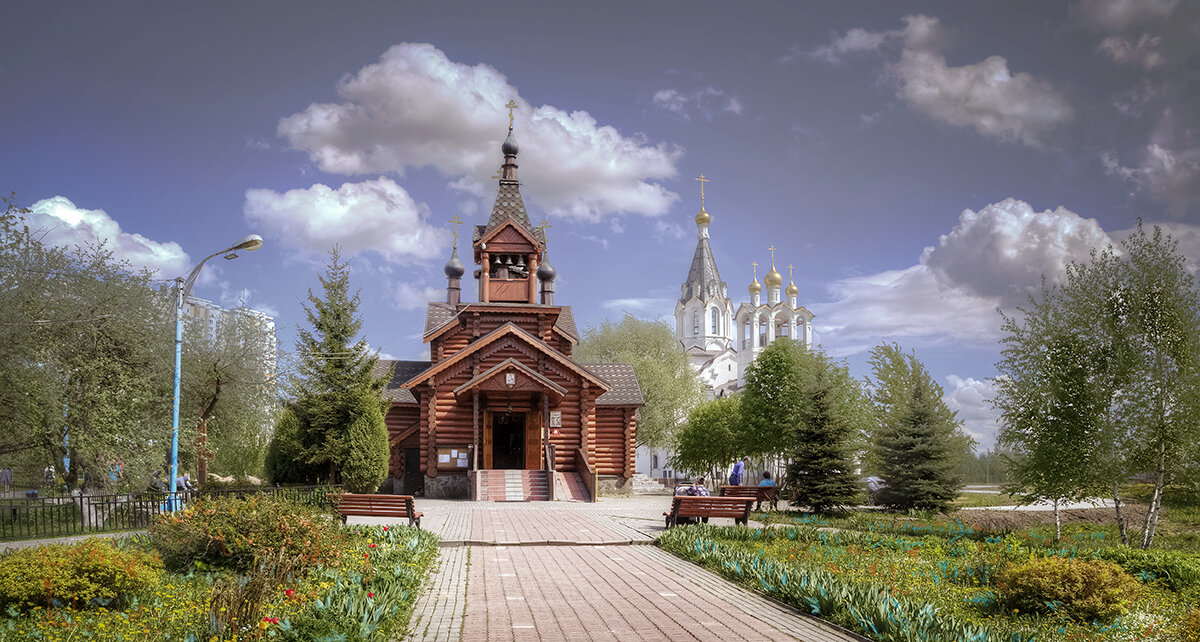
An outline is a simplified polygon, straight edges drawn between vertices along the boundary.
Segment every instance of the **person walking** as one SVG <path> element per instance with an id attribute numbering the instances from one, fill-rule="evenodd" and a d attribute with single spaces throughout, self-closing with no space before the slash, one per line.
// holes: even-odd
<path id="1" fill-rule="evenodd" d="M 735 464 L 729 477 L 729 483 L 734 486 L 741 485 L 743 480 L 744 470 L 750 461 L 750 457 L 745 457 L 736 463 Z"/>
<path id="2" fill-rule="evenodd" d="M 13 476 L 11 468 L 4 467 L 6 468 L 0 468 L 0 483 L 3 487 L 4 496 L 8 496 L 10 492 Z"/>

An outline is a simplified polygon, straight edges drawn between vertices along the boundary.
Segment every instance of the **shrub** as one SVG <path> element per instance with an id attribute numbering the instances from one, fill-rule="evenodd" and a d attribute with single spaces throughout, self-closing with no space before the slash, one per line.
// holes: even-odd
<path id="1" fill-rule="evenodd" d="M 1178 626 L 1179 641 L 1183 642 L 1200 642 L 1200 607 L 1191 611 L 1183 617 Z"/>
<path id="2" fill-rule="evenodd" d="M 185 571 L 196 563 L 243 573 L 258 569 L 267 553 L 272 553 L 273 565 L 280 564 L 278 554 L 293 560 L 285 563 L 290 572 L 300 572 L 319 565 L 333 563 L 339 556 L 345 537 L 338 525 L 328 514 L 316 508 L 301 506 L 279 498 L 258 495 L 245 499 L 230 497 L 202 498 L 183 510 L 172 514 L 160 515 L 150 530 L 151 537 L 171 570 Z"/>
<path id="3" fill-rule="evenodd" d="M 1008 567 L 999 573 L 997 584 L 1001 602 L 1008 607 L 1022 612 L 1061 616 L 1084 622 L 1108 620 L 1125 612 L 1132 596 L 1141 588 L 1136 580 L 1115 564 L 1099 560 L 1087 560 L 1047 557 Z"/>
<path id="4" fill-rule="evenodd" d="M 387 476 L 389 451 L 388 433 L 378 393 L 360 389 L 352 398 L 349 408 L 351 422 L 346 429 L 345 451 L 341 464 L 341 477 L 348 493 L 374 493 Z"/>
<path id="5" fill-rule="evenodd" d="M 76 608 L 104 606 L 123 601 L 132 594 L 152 587 L 159 582 L 164 567 L 155 554 L 131 550 L 118 550 L 109 539 L 89 538 L 74 545 L 52 544 L 15 551 L 0 559 L 0 603 L 22 609 L 38 606 L 48 607 L 59 604 L 68 604 Z"/>

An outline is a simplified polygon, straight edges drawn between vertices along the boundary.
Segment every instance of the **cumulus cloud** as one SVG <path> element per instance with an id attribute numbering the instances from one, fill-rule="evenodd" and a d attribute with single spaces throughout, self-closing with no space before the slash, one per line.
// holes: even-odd
<path id="1" fill-rule="evenodd" d="M 977 442 L 977 452 L 991 449 L 995 444 L 999 429 L 996 412 L 991 406 L 990 401 L 996 394 L 994 382 L 987 380 L 979 380 L 972 378 L 963 378 L 953 374 L 945 378 L 950 388 L 946 390 L 945 400 L 948 407 L 957 413 L 958 419 L 962 421 L 964 431 Z"/>
<path id="2" fill-rule="evenodd" d="M 1025 303 L 1027 293 L 1037 291 L 1042 273 L 1052 280 L 1061 277 L 1066 261 L 1086 260 L 1092 248 L 1105 246 L 1112 241 L 1093 219 L 1085 219 L 1065 208 L 1037 212 L 1027 203 L 1011 198 L 974 211 L 965 209 L 954 228 L 933 246 L 925 248 L 915 266 L 838 280 L 828 288 L 832 301 L 809 305 L 816 315 L 815 324 L 833 343 L 827 347 L 835 354 L 844 355 L 864 351 L 886 338 L 914 345 L 992 343 L 999 337 L 1000 319 L 995 310 Z"/>
<path id="3" fill-rule="evenodd" d="M 659 90 L 652 97 L 651 102 L 657 109 L 671 113 L 687 122 L 697 115 L 709 121 L 721 114 L 741 115 L 743 110 L 742 103 L 738 97 L 709 85 L 683 90 L 672 88 Z"/>
<path id="4" fill-rule="evenodd" d="M 933 271 L 941 283 L 960 288 L 973 295 L 995 299 L 1005 307 L 1024 303 L 1028 294 L 1037 293 L 1042 275 L 1055 282 L 1064 274 L 1066 262 L 1086 260 L 1092 248 L 1107 246 L 1112 241 L 1095 219 L 1086 219 L 1063 207 L 1037 212 L 1027 202 L 1010 198 L 974 211 L 967 209 L 961 213 L 957 225 L 947 234 L 941 236 L 937 245 L 926 248 L 920 262 Z"/>
<path id="5" fill-rule="evenodd" d="M 63 247 L 104 245 L 118 259 L 127 261 L 133 266 L 146 268 L 155 274 L 155 278 L 170 279 L 187 273 L 190 268 L 190 259 L 177 242 L 156 242 L 136 233 L 122 231 L 118 222 L 102 209 L 88 209 L 79 207 L 66 197 L 56 196 L 40 200 L 29 207 L 33 212 L 25 217 L 31 230 L 40 230 L 44 232 L 44 241 L 50 245 Z"/>
<path id="6" fill-rule="evenodd" d="M 984 136 L 1003 141 L 1038 146 L 1049 131 L 1072 118 L 1073 110 L 1063 95 L 1048 82 L 1023 72 L 1011 73 L 1005 58 L 993 55 L 978 63 L 955 67 L 949 66 L 937 47 L 944 39 L 938 19 L 925 16 L 910 16 L 905 19 L 904 46 L 899 61 L 890 66 L 890 72 L 898 83 L 897 95 L 914 109 L 934 119 L 959 127 L 971 127 Z"/>
<path id="7" fill-rule="evenodd" d="M 428 207 L 414 201 L 404 189 L 387 177 L 356 183 L 346 183 L 335 189 L 317 183 L 308 188 L 290 190 L 282 194 L 268 189 L 249 189 L 245 194 L 244 215 L 249 223 L 288 248 L 309 256 L 324 255 L 333 244 L 339 244 L 344 252 L 351 255 L 369 251 L 377 253 L 386 260 L 400 262 L 430 259 L 444 254 L 450 239 L 449 231 L 428 225 Z"/>
<path id="8" fill-rule="evenodd" d="M 467 65 L 449 60 L 445 54 L 430 44 L 406 43 L 390 47 L 377 62 L 343 78 L 338 84 L 339 103 L 314 103 L 302 111 L 281 119 L 277 131 L 296 149 L 304 151 L 321 170 L 338 174 L 402 173 L 409 167 L 432 166 L 464 187 L 484 184 L 502 161 L 498 149 L 504 126 L 503 104 L 516 100 L 516 136 L 521 147 L 521 176 L 529 180 L 527 199 L 554 214 L 593 222 L 612 214 L 631 213 L 654 216 L 665 214 L 679 197 L 654 181 L 674 177 L 681 149 L 663 143 L 651 144 L 642 138 L 626 136 L 610 126 L 602 126 L 586 111 L 569 112 L 549 105 L 531 106 L 501 72 L 487 64 Z"/>
<path id="9" fill-rule="evenodd" d="M 824 346 L 837 357 L 866 351 L 885 338 L 922 346 L 994 341 L 998 334 L 1000 320 L 995 312 L 997 301 L 973 295 L 939 282 L 933 270 L 919 264 L 903 269 L 841 279 L 827 287 L 833 301 L 808 305 L 813 312 L 815 329 L 830 340 Z"/>

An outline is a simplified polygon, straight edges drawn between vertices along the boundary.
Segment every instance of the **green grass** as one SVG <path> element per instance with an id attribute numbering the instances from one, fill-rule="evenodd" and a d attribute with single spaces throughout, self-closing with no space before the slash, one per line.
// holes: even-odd
<path id="1" fill-rule="evenodd" d="M 1022 503 L 1019 498 L 1003 493 L 961 493 L 958 497 L 952 504 L 952 508 L 956 509 L 967 508 L 979 508 L 1012 506 L 1016 506 Z"/>

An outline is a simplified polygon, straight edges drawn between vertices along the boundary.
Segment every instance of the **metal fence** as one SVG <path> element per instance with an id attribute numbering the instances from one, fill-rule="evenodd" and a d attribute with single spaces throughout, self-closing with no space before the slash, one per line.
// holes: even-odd
<path id="1" fill-rule="evenodd" d="M 171 495 L 167 492 L 144 492 L 135 494 L 109 495 L 85 495 L 57 497 L 17 497 L 0 499 L 0 541 L 47 538 L 147 528 L 152 524 L 155 516 L 171 510 Z M 176 501 L 179 507 L 184 507 L 200 499 L 221 496 L 245 497 L 259 494 L 286 497 L 301 503 L 324 507 L 332 506 L 328 498 L 329 492 L 340 490 L 340 486 L 306 486 L 302 487 L 273 487 L 234 489 L 178 491 Z"/>

